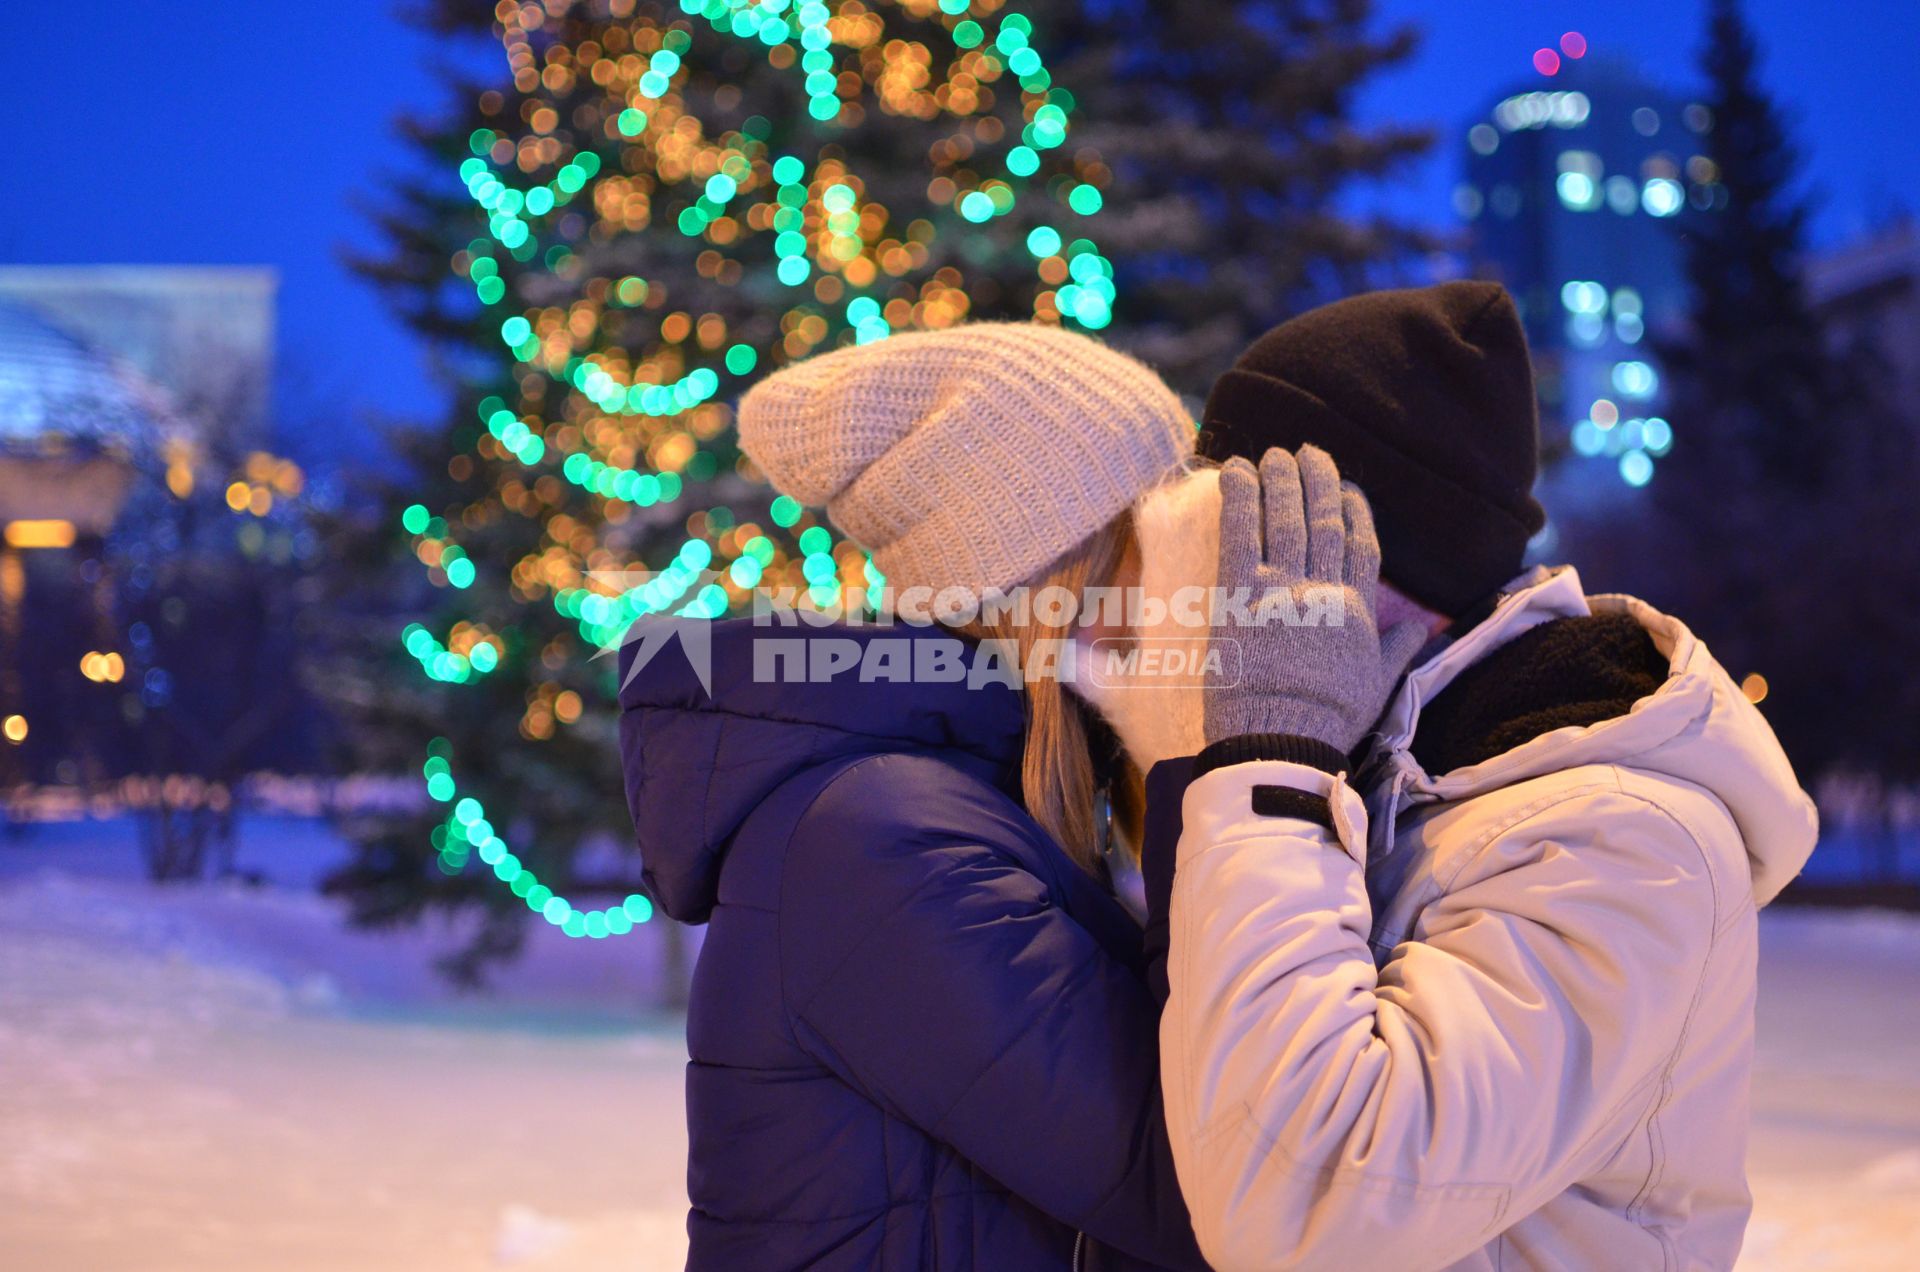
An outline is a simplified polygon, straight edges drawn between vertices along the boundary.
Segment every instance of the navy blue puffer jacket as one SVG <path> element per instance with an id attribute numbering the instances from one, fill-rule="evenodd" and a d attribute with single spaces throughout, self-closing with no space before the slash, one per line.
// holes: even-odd
<path id="1" fill-rule="evenodd" d="M 975 651 L 945 632 L 907 627 L 768 630 L 742 619 L 713 625 L 711 697 L 676 644 L 654 655 L 621 689 L 625 778 L 649 887 L 674 919 L 709 925 L 694 977 L 687 1034 L 691 1269 L 1051 1269 L 1088 1268 L 1202 1267 L 1174 1174 L 1161 1108 L 1155 1006 L 1147 988 L 1139 926 L 1094 878 L 1075 866 L 1022 808 L 1018 792 L 1024 702 L 1011 686 L 863 680 L 857 666 L 824 683 L 768 683 L 754 674 L 754 639 L 804 641 L 816 665 L 850 656 L 868 668 L 936 640 L 971 661 Z"/>

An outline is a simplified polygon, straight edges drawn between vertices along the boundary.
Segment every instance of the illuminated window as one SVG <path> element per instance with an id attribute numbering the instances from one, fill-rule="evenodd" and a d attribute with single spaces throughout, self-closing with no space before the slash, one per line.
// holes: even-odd
<path id="1" fill-rule="evenodd" d="M 1647 107 L 1642 107 L 1635 110 L 1632 115 L 1632 123 L 1636 131 L 1642 135 L 1651 137 L 1659 131 L 1660 119 L 1657 112 Z"/>
<path id="2" fill-rule="evenodd" d="M 1647 182 L 1641 193 L 1642 206 L 1650 214 L 1657 217 L 1671 217 L 1681 210 L 1685 202 L 1684 192 L 1679 183 L 1669 178 L 1657 177 Z"/>
<path id="3" fill-rule="evenodd" d="M 1570 317 L 1567 324 L 1568 337 L 1575 346 L 1583 348 L 1593 348 L 1604 339 L 1605 323 L 1599 315 L 1588 313 L 1577 313 Z"/>
<path id="4" fill-rule="evenodd" d="M 1509 132 L 1553 126 L 1564 129 L 1578 128 L 1585 124 L 1591 113 L 1591 103 L 1584 93 L 1577 92 L 1532 92 L 1515 95 L 1502 101 L 1494 110 L 1494 118 L 1501 128 Z"/>
<path id="5" fill-rule="evenodd" d="M 1658 388 L 1658 376 L 1649 364 L 1637 360 L 1616 363 L 1612 369 L 1611 378 L 1614 388 L 1628 398 L 1643 399 L 1651 397 Z"/>
<path id="6" fill-rule="evenodd" d="M 1480 215 L 1484 205 L 1484 199 L 1477 187 L 1470 184 L 1462 184 L 1455 187 L 1452 201 L 1456 213 L 1465 220 L 1474 220 Z"/>
<path id="7" fill-rule="evenodd" d="M 1563 205 L 1574 211 L 1588 211 L 1597 206 L 1598 200 L 1594 182 L 1582 173 L 1563 173 L 1557 178 L 1556 191 Z"/>
<path id="8" fill-rule="evenodd" d="M 1468 138 L 1469 144 L 1475 153 L 1484 156 L 1491 155 L 1497 150 L 1499 143 L 1499 134 L 1492 126 L 1482 123 L 1476 125 L 1469 131 Z"/>
<path id="9" fill-rule="evenodd" d="M 1616 175 L 1607 179 L 1605 186 L 1606 201 L 1612 210 L 1621 215 L 1631 215 L 1639 205 L 1639 193 L 1632 179 L 1623 175 Z"/>
<path id="10" fill-rule="evenodd" d="M 7 545 L 15 548 L 54 549 L 71 547 L 75 540 L 75 528 L 72 522 L 56 519 L 23 519 L 6 523 L 3 539 Z"/>
<path id="11" fill-rule="evenodd" d="M 1571 150 L 1560 153 L 1558 160 L 1559 175 L 1556 182 L 1556 191 L 1563 205 L 1575 211 L 1589 211 L 1599 206 L 1601 196 L 1599 182 L 1603 166 L 1598 155 L 1591 151 Z"/>
<path id="12" fill-rule="evenodd" d="M 1561 293 L 1562 304 L 1570 313 L 1598 315 L 1604 313 L 1608 303 L 1606 289 L 1597 282 L 1575 280 L 1564 283 Z"/>

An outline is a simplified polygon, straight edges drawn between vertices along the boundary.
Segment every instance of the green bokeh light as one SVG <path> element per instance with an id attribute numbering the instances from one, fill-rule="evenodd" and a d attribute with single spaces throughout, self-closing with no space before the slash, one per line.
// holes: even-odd
<path id="1" fill-rule="evenodd" d="M 645 61 L 637 95 L 608 112 L 577 153 L 557 155 L 530 177 L 519 167 L 519 135 L 476 129 L 458 171 L 476 207 L 476 236 L 463 255 L 466 280 L 515 361 L 503 360 L 516 375 L 539 370 L 604 413 L 671 419 L 713 400 L 730 401 L 741 381 L 796 355 L 775 336 L 683 345 L 692 363 L 677 380 L 660 383 L 621 378 L 622 362 L 569 349 L 566 325 L 538 306 L 540 270 L 575 281 L 593 265 L 574 251 L 570 218 L 601 216 L 595 184 L 604 163 L 626 180 L 657 101 L 678 112 L 683 59 L 713 58 L 713 45 L 682 26 L 665 30 Z M 789 288 L 808 288 L 817 276 L 845 282 L 839 267 L 873 251 L 875 229 L 861 220 L 871 190 L 843 168 L 813 170 L 803 156 L 773 153 L 767 143 L 775 135 L 832 136 L 835 131 L 752 115 L 718 141 L 717 160 L 655 192 L 654 231 L 680 229 L 695 252 L 758 233 L 763 255 L 734 258 Z M 985 146 L 950 207 L 975 226 L 1014 212 L 1018 187 L 1045 169 L 1044 154 L 1066 145 L 1074 96 L 1053 85 L 1026 17 L 997 9 L 982 25 L 968 0 L 936 0 L 957 49 L 983 49 L 989 79 L 1003 66 L 1025 94 L 1027 121 L 994 147 Z M 672 472 L 649 471 L 589 445 L 533 397 L 512 407 L 495 397 L 480 405 L 482 455 L 504 454 L 597 496 L 642 507 L 672 504 L 729 462 L 703 443 Z M 622 595 L 569 586 L 553 592 L 552 604 L 596 644 L 614 641 L 639 614 L 666 611 L 716 617 L 728 610 L 727 592 L 702 578 L 709 565 L 738 588 L 755 588 L 782 554 L 766 535 L 753 535 L 718 562 L 709 539 L 735 524 L 725 509 L 706 509 L 708 536 L 688 538 L 667 567 Z M 785 61 L 814 121 L 838 121 L 845 102 L 860 101 L 822 0 L 679 0 L 679 9 L 728 39 L 799 49 Z M 546 921 L 586 940 L 618 935 L 652 918 L 652 903 L 638 894 L 604 910 L 578 908 L 540 882 L 489 826 L 477 801 L 468 796 L 434 835 L 437 866 L 450 876 L 483 866 Z M 1067 256 L 1072 282 L 1053 290 L 1061 319 L 1095 331 L 1112 321 L 1112 265 L 1084 238 L 1065 248 L 1058 230 L 1040 225 L 1024 241 L 1036 260 Z M 401 642 L 432 680 L 462 686 L 496 671 L 513 645 L 455 629 L 442 640 L 413 623 Z M 415 503 L 400 518 L 425 561 L 437 561 L 448 585 L 467 590 L 478 580 L 475 564 L 450 537 L 448 522 Z M 844 287 L 845 310 L 827 313 L 829 340 L 871 342 L 893 333 L 882 303 L 900 298 L 883 283 Z M 799 569 L 822 605 L 836 600 L 841 570 L 831 530 L 815 524 L 798 535 Z M 1101 191 L 1070 176 L 1083 162 L 1060 152 L 1049 191 L 1083 217 L 1101 210 Z M 660 299 L 647 279 L 629 275 L 603 284 L 602 303 L 633 311 Z M 445 739 L 436 739 L 423 775 L 434 800 L 456 798 Z M 783 494 L 771 500 L 767 516 L 784 531 L 800 526 L 806 510 Z M 805 291 L 789 301 L 795 313 L 819 314 Z M 506 586 L 504 567 L 490 565 L 489 586 Z M 618 314 L 614 320 L 644 326 L 649 314 Z M 883 582 L 868 558 L 864 576 L 872 588 Z M 902 6 L 925 23 L 931 6 Z M 564 139 L 578 131 L 571 123 L 551 135 Z M 740 336 L 752 329 L 728 319 Z"/>

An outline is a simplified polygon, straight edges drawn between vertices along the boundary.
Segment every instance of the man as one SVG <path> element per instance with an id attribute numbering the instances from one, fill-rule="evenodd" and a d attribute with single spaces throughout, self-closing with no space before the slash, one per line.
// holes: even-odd
<path id="1" fill-rule="evenodd" d="M 1727 1268 L 1735 1261 L 1749 1208 L 1743 1165 L 1755 982 L 1756 913 L 1801 867 L 1815 839 L 1815 813 L 1764 721 L 1681 623 L 1630 597 L 1587 597 L 1572 568 L 1519 570 L 1542 513 L 1530 497 L 1538 443 L 1531 369 L 1512 299 L 1492 284 L 1459 283 L 1362 297 L 1307 314 L 1259 339 L 1217 385 L 1207 405 L 1201 449 L 1221 461 L 1220 586 L 1272 591 L 1338 588 L 1345 611 L 1339 626 L 1216 628 L 1239 649 L 1206 696 L 1206 741 L 1181 799 L 1176 869 L 1150 837 L 1146 874 L 1170 889 L 1169 998 L 1162 1023 L 1164 1086 L 1175 1160 L 1203 1252 L 1217 1268 Z"/>

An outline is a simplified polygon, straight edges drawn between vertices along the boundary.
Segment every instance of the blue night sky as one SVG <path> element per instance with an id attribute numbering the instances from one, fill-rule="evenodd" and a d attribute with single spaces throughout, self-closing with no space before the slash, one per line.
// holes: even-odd
<path id="1" fill-rule="evenodd" d="M 427 59 L 452 55 L 396 21 L 393 0 L 335 0 L 323 5 L 204 0 L 187 7 L 142 0 L 80 12 L 65 4 L 18 5 L 8 16 L 10 131 L 27 170 L 0 210 L 0 264 L 146 263 L 270 265 L 280 271 L 281 410 L 290 418 L 340 420 L 369 411 L 425 419 L 439 401 L 418 350 L 340 260 L 343 250 L 373 242 L 354 206 L 374 191 L 378 174 L 404 161 L 390 122 L 396 110 L 437 101 Z M 1912 0 L 1848 0 L 1844 5 L 1788 0 L 1747 0 L 1766 47 L 1765 75 L 1793 111 L 1819 206 L 1814 238 L 1823 244 L 1860 232 L 1894 207 L 1913 208 L 1920 151 L 1920 99 L 1911 86 L 1920 25 Z M 1689 86 L 1705 8 L 1701 0 L 1380 0 L 1383 21 L 1415 21 L 1427 34 L 1417 60 L 1371 87 L 1362 105 L 1366 119 L 1428 122 L 1442 129 L 1438 151 L 1410 181 L 1375 197 L 1400 214 L 1446 224 L 1463 127 L 1491 94 L 1531 76 L 1530 54 L 1572 28 L 1587 35 L 1594 54 L 1624 54 L 1655 80 Z"/>

